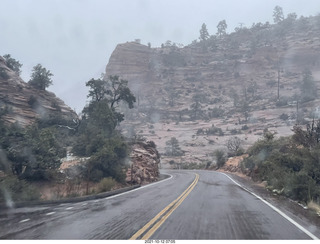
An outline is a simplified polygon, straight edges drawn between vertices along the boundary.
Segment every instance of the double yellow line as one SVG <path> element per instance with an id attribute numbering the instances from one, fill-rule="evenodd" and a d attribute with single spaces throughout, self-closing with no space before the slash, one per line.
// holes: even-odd
<path id="1" fill-rule="evenodd" d="M 150 238 L 154 233 L 165 221 L 172 213 L 184 200 L 190 193 L 193 189 L 197 183 L 199 179 L 199 175 L 197 173 L 196 176 L 194 180 L 190 186 L 176 199 L 160 212 L 143 227 L 132 236 L 129 240 L 136 240 L 140 238 L 141 236 L 141 240 L 146 240 Z"/>

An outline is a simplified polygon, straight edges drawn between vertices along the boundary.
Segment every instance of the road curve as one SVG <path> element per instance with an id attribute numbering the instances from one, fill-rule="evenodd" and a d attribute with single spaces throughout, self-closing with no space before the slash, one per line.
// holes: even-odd
<path id="1" fill-rule="evenodd" d="M 0 239 L 83 239 L 87 240 L 92 239 L 145 239 L 206 240 L 223 239 L 227 240 L 236 239 L 288 239 L 316 239 L 317 237 L 308 230 L 274 208 L 258 196 L 244 189 L 226 175 L 218 172 L 208 171 L 167 171 L 172 177 L 160 182 L 152 184 L 118 195 L 102 199 L 76 203 L 20 208 L 8 210 L 0 210 Z"/>

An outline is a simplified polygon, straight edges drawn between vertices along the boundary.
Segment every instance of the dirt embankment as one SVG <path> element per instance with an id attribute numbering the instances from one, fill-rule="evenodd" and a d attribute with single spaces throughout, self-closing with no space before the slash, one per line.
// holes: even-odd
<path id="1" fill-rule="evenodd" d="M 250 177 L 243 173 L 241 169 L 241 163 L 247 156 L 248 158 L 248 154 L 244 154 L 244 155 L 232 157 L 228 159 L 226 163 L 220 168 L 216 171 L 232 173 L 239 176 L 245 179 L 250 180 Z"/>

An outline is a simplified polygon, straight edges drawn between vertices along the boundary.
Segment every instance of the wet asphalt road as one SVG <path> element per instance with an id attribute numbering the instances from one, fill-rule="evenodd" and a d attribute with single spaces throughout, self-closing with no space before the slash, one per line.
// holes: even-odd
<path id="1" fill-rule="evenodd" d="M 258 198 L 236 184 L 223 173 L 209 171 L 167 171 L 172 177 L 160 182 L 119 195 L 102 199 L 82 202 L 34 207 L 27 207 L 8 210 L 0 210 L 0 239 L 83 239 L 87 240 L 92 239 L 129 239 L 171 203 L 179 200 L 179 204 L 167 209 L 170 214 L 163 213 L 162 218 L 166 220 L 158 227 L 147 226 L 156 229 L 149 239 L 184 240 L 245 239 L 310 239 L 315 236 L 306 234 L 304 229 L 299 228 L 292 223 Z M 199 180 L 195 183 L 196 172 L 199 176 Z M 185 189 L 190 189 L 186 194 Z M 157 221 L 162 222 L 160 217 Z"/>

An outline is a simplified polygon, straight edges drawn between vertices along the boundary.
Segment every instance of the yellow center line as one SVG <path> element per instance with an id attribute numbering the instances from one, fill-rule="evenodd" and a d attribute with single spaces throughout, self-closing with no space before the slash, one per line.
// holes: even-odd
<path id="1" fill-rule="evenodd" d="M 190 193 L 198 182 L 199 176 L 197 173 L 196 176 L 194 180 L 188 188 L 176 199 L 161 211 L 143 227 L 132 236 L 129 240 L 135 240 L 139 238 L 144 232 L 145 234 L 141 239 L 144 240 L 149 239 L 152 235 L 164 222 L 172 213 L 184 200 Z M 152 226 L 152 228 L 146 233 L 145 232 Z"/>

